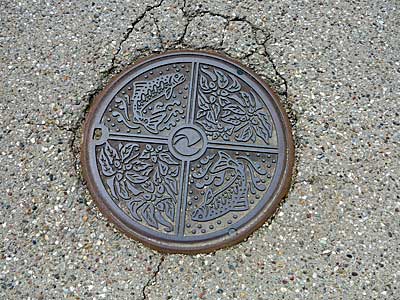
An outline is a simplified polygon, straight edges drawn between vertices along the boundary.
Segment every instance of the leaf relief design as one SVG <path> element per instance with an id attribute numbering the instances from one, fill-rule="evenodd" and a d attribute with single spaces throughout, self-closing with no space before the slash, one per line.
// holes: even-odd
<path id="1" fill-rule="evenodd" d="M 134 143 L 120 143 L 115 148 L 107 141 L 99 151 L 98 160 L 103 175 L 111 195 L 115 200 L 124 202 L 127 206 L 131 214 L 132 218 L 149 226 L 157 229 L 161 227 L 168 233 L 174 230 L 175 210 L 178 193 L 178 184 L 177 179 L 180 172 L 179 164 L 163 146 L 153 146 L 147 143 L 144 147 Z"/>
<path id="2" fill-rule="evenodd" d="M 252 91 L 243 91 L 240 83 L 234 76 L 224 71 L 216 69 L 212 69 L 206 66 L 202 66 L 200 73 L 200 88 L 198 92 L 198 107 L 196 115 L 196 120 L 204 129 L 208 135 L 215 139 L 221 138 L 226 141 L 233 139 L 239 142 L 256 142 L 258 137 L 264 144 L 268 144 L 273 132 L 272 122 L 269 116 L 257 95 Z"/>

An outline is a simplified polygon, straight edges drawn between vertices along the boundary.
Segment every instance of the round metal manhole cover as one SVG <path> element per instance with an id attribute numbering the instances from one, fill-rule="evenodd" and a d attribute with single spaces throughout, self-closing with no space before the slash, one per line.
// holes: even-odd
<path id="1" fill-rule="evenodd" d="M 91 193 L 102 212 L 126 234 L 160 251 L 188 253 L 207 252 L 233 244 L 242 240 L 265 222 L 274 212 L 280 201 L 288 191 L 293 162 L 293 144 L 288 118 L 277 98 L 266 84 L 251 71 L 234 61 L 223 56 L 206 52 L 188 51 L 176 51 L 159 55 L 140 61 L 113 80 L 94 101 L 85 124 L 83 140 L 82 159 L 84 175 Z"/>

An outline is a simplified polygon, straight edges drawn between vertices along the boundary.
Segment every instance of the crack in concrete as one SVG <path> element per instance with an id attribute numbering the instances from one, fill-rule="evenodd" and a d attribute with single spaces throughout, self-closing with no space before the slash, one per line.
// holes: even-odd
<path id="1" fill-rule="evenodd" d="M 162 38 L 161 36 L 161 32 L 157 21 L 156 20 L 156 19 L 153 15 L 152 17 L 153 21 L 156 28 L 157 37 L 159 41 L 160 45 L 162 51 L 165 51 L 164 43 Z"/>
<path id="2" fill-rule="evenodd" d="M 284 85 L 284 95 L 287 101 L 288 97 L 288 86 L 286 78 L 279 72 L 277 67 L 275 63 L 267 49 L 266 44 L 266 42 L 265 41 L 262 45 L 264 49 L 265 53 L 265 55 L 271 64 L 273 68 L 276 75 L 283 81 Z"/>
<path id="3" fill-rule="evenodd" d="M 177 39 L 176 42 L 172 43 L 172 45 L 177 45 L 182 44 L 180 45 L 184 44 L 184 39 L 187 33 L 187 30 L 191 21 L 188 17 L 187 14 L 186 10 L 187 4 L 186 0 L 183 0 L 183 6 L 179 8 L 183 14 L 184 18 L 186 21 L 185 25 L 184 26 L 183 32 L 180 38 Z"/>
<path id="4" fill-rule="evenodd" d="M 86 104 L 77 120 L 68 131 L 72 131 L 72 137 L 70 143 L 69 141 L 69 146 L 73 155 L 74 160 L 74 164 L 73 166 L 76 174 L 78 178 L 78 183 L 83 181 L 80 172 L 80 163 L 79 165 L 80 157 L 80 143 L 76 145 L 80 131 L 83 121 L 89 110 L 91 104 L 96 95 L 102 90 L 102 86 L 98 86 L 97 88 L 90 91 L 86 94 L 84 103 Z"/>
<path id="5" fill-rule="evenodd" d="M 157 281 L 157 277 L 161 269 L 161 267 L 164 261 L 165 257 L 166 256 L 162 255 L 158 264 L 155 271 L 153 272 L 153 276 L 151 276 L 142 289 L 142 300 L 144 300 L 148 299 L 147 297 L 146 290 L 149 286 L 156 283 Z"/>
<path id="6" fill-rule="evenodd" d="M 266 44 L 272 35 L 263 28 L 257 26 L 247 19 L 248 18 L 237 16 L 231 16 L 213 12 L 208 10 L 204 10 L 191 14 L 185 10 L 186 6 L 186 1 L 184 1 L 184 5 L 181 9 L 187 21 L 184 28 L 182 35 L 172 46 L 177 46 L 175 45 L 181 44 L 184 46 L 190 46 L 183 42 L 185 37 L 187 33 L 187 29 L 194 18 L 208 14 L 211 16 L 220 17 L 226 20 L 227 22 L 224 27 L 223 32 L 223 36 L 220 43 L 219 42 L 219 47 L 214 47 L 214 50 L 218 50 L 222 49 L 226 34 L 226 30 L 231 22 L 243 22 L 249 25 L 252 31 L 252 33 L 256 41 L 257 45 L 263 47 L 265 52 L 265 56 L 271 64 L 276 74 L 284 83 L 284 95 L 287 100 L 288 94 L 288 89 L 287 80 L 281 74 L 278 70 L 271 56 L 267 50 Z M 257 41 L 257 31 L 262 32 L 265 36 L 265 40 L 262 42 Z M 245 59 L 251 56 L 256 52 L 256 48 L 254 50 L 246 54 L 243 58 Z M 196 49 L 208 49 L 211 47 L 200 47 Z"/>
<path id="7" fill-rule="evenodd" d="M 222 48 L 226 37 L 226 33 L 227 29 L 230 24 L 230 21 L 227 20 L 226 24 L 225 24 L 222 32 L 222 36 L 221 41 L 219 45 L 220 48 Z"/>
<path id="8" fill-rule="evenodd" d="M 161 0 L 156 4 L 152 6 L 147 5 L 145 9 L 142 14 L 141 14 L 132 22 L 123 36 L 123 37 L 118 45 L 117 49 L 115 53 L 112 58 L 110 68 L 105 72 L 109 74 L 116 68 L 115 63 L 115 61 L 120 52 L 121 52 L 123 43 L 127 41 L 128 40 L 130 35 L 133 31 L 136 25 L 145 18 L 148 13 L 157 8 L 161 6 L 165 0 Z"/>

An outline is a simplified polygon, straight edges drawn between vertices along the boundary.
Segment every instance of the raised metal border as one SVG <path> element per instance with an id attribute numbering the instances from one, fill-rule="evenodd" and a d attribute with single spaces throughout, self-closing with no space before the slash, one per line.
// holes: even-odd
<path id="1" fill-rule="evenodd" d="M 288 193 L 290 186 L 294 161 L 294 146 L 290 123 L 287 114 L 278 97 L 266 83 L 254 72 L 237 61 L 219 53 L 207 51 L 187 50 L 176 50 L 154 55 L 138 60 L 119 74 L 114 77 L 102 91 L 95 98 L 86 117 L 83 127 L 83 133 L 81 147 L 81 160 L 83 175 L 91 195 L 102 213 L 124 233 L 129 237 L 141 242 L 151 248 L 166 253 L 182 253 L 186 254 L 207 253 L 226 247 L 233 245 L 245 239 L 267 221 L 273 214 L 281 201 Z M 280 114 L 283 127 L 282 127 L 285 137 L 285 153 L 284 162 L 285 168 L 282 173 L 279 183 L 275 187 L 275 191 L 271 199 L 267 202 L 265 207 L 252 219 L 247 223 L 238 229 L 235 235 L 231 236 L 227 235 L 205 241 L 175 242 L 151 238 L 127 226 L 118 216 L 110 211 L 100 194 L 92 173 L 90 168 L 88 144 L 92 137 L 90 121 L 93 119 L 96 113 L 96 109 L 102 100 L 113 88 L 120 81 L 130 72 L 134 69 L 139 68 L 144 64 L 160 58 L 183 55 L 192 55 L 213 57 L 227 62 L 236 66 L 246 72 L 267 91 L 275 103 L 277 110 Z"/>

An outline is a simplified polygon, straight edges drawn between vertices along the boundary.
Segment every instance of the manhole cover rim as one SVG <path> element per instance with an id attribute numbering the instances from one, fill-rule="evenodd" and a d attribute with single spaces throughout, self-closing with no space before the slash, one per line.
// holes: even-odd
<path id="1" fill-rule="evenodd" d="M 155 54 L 140 59 L 112 78 L 99 94 L 95 98 L 91 104 L 83 126 L 83 131 L 81 147 L 81 158 L 82 172 L 90 193 L 95 202 L 104 216 L 120 230 L 129 237 L 141 242 L 147 246 L 160 252 L 193 254 L 198 253 L 208 253 L 223 248 L 231 246 L 244 240 L 272 217 L 282 200 L 288 193 L 290 186 L 294 163 L 294 144 L 289 120 L 286 112 L 279 98 L 271 88 L 264 82 L 262 78 L 253 71 L 236 60 L 230 58 L 222 54 L 209 51 L 187 50 L 174 50 L 159 54 Z M 215 58 L 237 66 L 247 73 L 271 96 L 281 123 L 281 128 L 284 138 L 280 147 L 285 149 L 284 157 L 282 163 L 283 169 L 277 184 L 271 197 L 262 210 L 258 211 L 253 218 L 239 228 L 233 236 L 228 235 L 220 236 L 212 239 L 197 241 L 182 241 L 178 242 L 156 237 L 149 237 L 149 235 L 137 228 L 131 228 L 112 211 L 108 205 L 110 204 L 101 197 L 101 193 L 92 173 L 90 165 L 90 146 L 89 148 L 92 126 L 91 121 L 95 116 L 102 102 L 125 77 L 131 72 L 146 64 L 151 64 L 152 61 L 178 55 L 195 55 Z M 115 206 L 124 214 L 121 209 L 114 203 Z"/>

